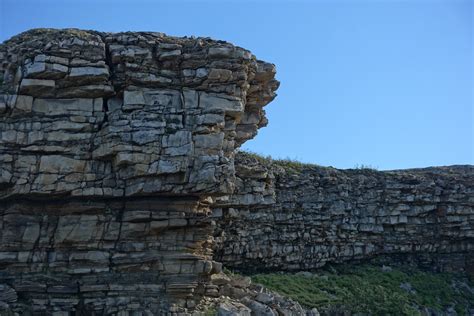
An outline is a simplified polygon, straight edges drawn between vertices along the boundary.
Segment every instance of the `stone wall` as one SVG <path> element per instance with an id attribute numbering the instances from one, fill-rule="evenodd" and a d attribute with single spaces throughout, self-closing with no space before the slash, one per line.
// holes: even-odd
<path id="1" fill-rule="evenodd" d="M 341 170 L 282 161 L 273 161 L 240 152 L 236 161 L 237 187 L 233 196 L 220 198 L 214 212 L 218 228 L 215 232 L 217 242 L 215 260 L 223 262 L 224 266 L 246 271 L 305 270 L 317 268 L 326 264 L 368 259 L 383 255 L 388 255 L 402 259 L 416 259 L 420 264 L 445 270 L 466 269 L 474 273 L 474 166 L 457 166 L 380 172 L 368 169 Z"/>
<path id="2" fill-rule="evenodd" d="M 0 293 L 0 310 L 5 303 L 11 311 L 50 314 L 57 311 L 88 315 L 139 312 L 155 314 L 191 311 L 208 289 L 210 274 L 220 271 L 220 265 L 212 260 L 212 229 L 209 206 L 213 198 L 234 191 L 234 149 L 256 134 L 258 128 L 267 124 L 262 107 L 275 97 L 274 92 L 278 86 L 273 65 L 258 60 L 248 51 L 225 42 L 202 38 L 177 38 L 158 33 L 102 33 L 93 31 L 37 29 L 15 36 L 0 46 Z"/>

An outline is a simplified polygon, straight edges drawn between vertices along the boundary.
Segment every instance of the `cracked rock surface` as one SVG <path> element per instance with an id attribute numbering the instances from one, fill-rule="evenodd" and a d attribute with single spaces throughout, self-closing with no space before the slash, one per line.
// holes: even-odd
<path id="1" fill-rule="evenodd" d="M 469 165 L 388 171 L 361 169 L 338 170 L 334 168 L 265 159 L 244 153 L 238 153 L 236 161 L 236 188 L 233 195 L 218 198 L 214 205 L 217 227 L 215 231 L 216 243 L 214 258 L 225 266 L 244 271 L 303 271 L 319 268 L 326 264 L 370 259 L 380 255 L 389 256 L 398 261 L 413 261 L 427 268 L 448 271 L 463 270 L 474 274 L 474 167 Z"/>
<path id="2" fill-rule="evenodd" d="M 201 38 L 180 38 L 168 37 L 160 33 L 102 33 L 89 31 L 37 29 L 13 37 L 0 47 L 1 73 L 3 79 L 1 90 L 0 152 L 2 160 L 0 181 L 2 197 L 24 194 L 116 197 L 151 194 L 223 194 L 232 192 L 234 171 L 233 162 L 235 148 L 255 135 L 258 128 L 267 124 L 262 107 L 275 97 L 274 91 L 278 86 L 273 65 L 258 60 L 248 51 L 225 42 Z"/>
<path id="3" fill-rule="evenodd" d="M 263 107 L 273 99 L 278 86 L 273 65 L 256 59 L 249 51 L 225 42 L 202 38 L 178 38 L 150 32 L 105 33 L 72 29 L 36 29 L 15 36 L 0 46 L 0 276 L 0 302 L 13 312 L 38 314 L 71 313 L 75 315 L 134 313 L 153 315 L 168 313 L 190 314 L 203 296 L 215 290 L 209 283 L 209 275 L 220 271 L 221 265 L 212 260 L 212 223 L 208 216 L 213 198 L 232 192 L 234 185 L 234 150 L 245 141 L 255 136 L 258 128 L 267 124 Z"/>
<path id="4" fill-rule="evenodd" d="M 210 305 L 222 315 L 318 315 L 317 310 L 306 310 L 297 303 L 249 282 L 248 278 L 223 275 L 221 265 L 244 271 L 287 271 L 312 270 L 329 263 L 369 259 L 375 256 L 413 257 L 420 263 L 437 269 L 474 271 L 474 170 L 472 166 L 457 166 L 386 172 L 367 170 L 343 170 L 273 161 L 238 152 L 239 146 L 256 135 L 258 129 L 268 124 L 263 107 L 274 99 L 279 83 L 275 79 L 275 65 L 258 60 L 247 50 L 223 41 L 190 37 L 178 38 L 152 32 L 109 33 L 71 29 L 36 29 L 18 35 L 0 45 L 0 315 L 198 315 Z"/>

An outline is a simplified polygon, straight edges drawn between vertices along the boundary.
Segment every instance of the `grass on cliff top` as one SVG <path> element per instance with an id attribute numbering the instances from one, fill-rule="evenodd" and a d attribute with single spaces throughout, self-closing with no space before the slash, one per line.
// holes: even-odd
<path id="1" fill-rule="evenodd" d="M 316 167 L 314 166 L 321 167 L 320 165 L 309 163 L 304 163 L 292 158 L 278 159 L 273 158 L 269 155 L 265 156 L 252 152 L 246 151 L 241 151 L 241 153 L 247 156 L 255 159 L 265 164 L 272 164 L 277 165 L 282 167 L 286 170 L 300 171 L 306 167 Z"/>
<path id="2" fill-rule="evenodd" d="M 259 161 L 264 164 L 270 164 L 277 165 L 283 168 L 288 171 L 299 172 L 306 168 L 313 167 L 326 168 L 330 168 L 332 167 L 327 167 L 312 163 L 304 163 L 292 158 L 278 159 L 273 158 L 269 155 L 266 156 L 252 152 L 246 151 L 240 151 L 240 153 L 247 156 L 255 159 Z M 359 170 L 378 171 L 378 167 L 370 165 L 362 164 L 357 164 L 351 169 Z"/>
<path id="3" fill-rule="evenodd" d="M 378 167 L 370 165 L 362 164 L 356 164 L 353 169 L 364 170 L 374 171 L 378 171 Z"/>
<path id="4" fill-rule="evenodd" d="M 425 272 L 411 268 L 393 268 L 386 272 L 379 266 L 361 265 L 359 266 L 346 266 L 328 271 L 315 274 L 259 274 L 252 276 L 252 282 L 262 284 L 268 288 L 293 299 L 303 305 L 311 308 L 316 307 L 324 315 L 340 314 L 348 310 L 354 313 L 360 313 L 374 315 L 422 315 L 421 310 L 426 307 L 438 311 L 444 311 L 452 305 L 459 315 L 467 315 L 469 307 L 474 309 L 474 282 L 459 276 L 447 273 L 437 273 Z"/>

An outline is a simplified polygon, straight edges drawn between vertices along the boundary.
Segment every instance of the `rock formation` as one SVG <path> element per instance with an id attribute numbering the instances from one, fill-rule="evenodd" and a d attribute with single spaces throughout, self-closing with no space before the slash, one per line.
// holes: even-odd
<path id="1" fill-rule="evenodd" d="M 423 254 L 434 260 L 438 254 L 450 254 L 442 260 L 472 269 L 474 205 L 473 168 L 468 166 L 400 172 L 340 171 L 334 169 L 310 167 L 295 171 L 236 151 L 241 144 L 256 135 L 258 129 L 267 123 L 263 107 L 273 99 L 278 86 L 273 65 L 259 60 L 248 51 L 225 42 L 202 38 L 179 38 L 151 32 L 105 33 L 93 31 L 37 29 L 16 36 L 0 45 L 0 312 L 46 315 L 148 315 L 173 314 L 188 315 L 196 312 L 202 300 L 227 294 L 245 305 L 223 305 L 222 311 L 241 309 L 243 314 L 252 312 L 305 314 L 301 306 L 238 280 L 228 280 L 220 272 L 223 265 L 244 270 L 296 270 L 317 268 L 325 263 L 366 258 L 381 254 Z"/>
<path id="2" fill-rule="evenodd" d="M 213 197 L 231 193 L 234 185 L 234 150 L 242 143 L 255 135 L 258 128 L 267 124 L 262 107 L 273 99 L 278 86 L 273 65 L 258 60 L 248 51 L 225 42 L 201 38 L 177 38 L 158 33 L 102 33 L 91 31 L 38 29 L 21 34 L 5 42 L 0 48 L 2 82 L 0 110 L 0 199 L 1 244 L 0 249 L 0 283 L 5 283 L 22 296 L 13 310 L 104 312 L 108 314 L 128 310 L 147 310 L 154 313 L 193 309 L 201 296 L 215 289 L 206 287 L 209 274 L 220 271 L 220 265 L 212 260 L 212 230 L 209 207 Z"/>
<path id="3" fill-rule="evenodd" d="M 393 256 L 397 260 L 409 260 L 430 268 L 451 271 L 466 269 L 474 273 L 474 166 L 457 166 L 380 172 L 369 169 L 340 170 L 332 168 L 263 159 L 252 155 L 241 153 L 236 161 L 237 186 L 233 196 L 221 198 L 216 201 L 214 213 L 218 215 L 215 237 L 218 242 L 214 258 L 226 266 L 246 271 L 283 271 L 315 269 L 326 264 L 367 259 L 380 255 Z"/>

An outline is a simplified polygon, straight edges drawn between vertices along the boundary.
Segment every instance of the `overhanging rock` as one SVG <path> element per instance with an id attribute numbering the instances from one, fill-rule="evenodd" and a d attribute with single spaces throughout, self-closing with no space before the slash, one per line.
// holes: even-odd
<path id="1" fill-rule="evenodd" d="M 178 38 L 150 32 L 124 33 L 104 33 L 71 29 L 64 30 L 36 29 L 17 35 L 0 46 L 0 94 L 0 228 L 0 282 L 19 295 L 7 303 L 13 311 L 36 312 L 68 311 L 85 314 L 98 313 L 112 314 L 122 311 L 147 311 L 155 314 L 192 310 L 208 289 L 209 275 L 221 269 L 212 259 L 212 223 L 209 216 L 212 198 L 233 192 L 234 183 L 234 151 L 239 145 L 256 135 L 258 128 L 267 124 L 263 107 L 274 98 L 278 83 L 274 78 L 275 66 L 256 59 L 249 51 L 224 42 L 203 38 Z"/>
<path id="2" fill-rule="evenodd" d="M 75 30 L 38 29 L 23 33 L 4 43 L 0 50 L 3 76 L 2 89 L 1 153 L 3 159 L 1 184 L 3 189 L 0 193 L 4 198 L 21 194 L 117 197 L 152 194 L 223 194 L 232 192 L 234 172 L 233 163 L 234 149 L 255 135 L 258 128 L 267 123 L 262 107 L 274 98 L 278 82 L 274 79 L 275 69 L 273 65 L 257 60 L 250 52 L 227 43 L 203 38 L 176 38 L 157 33 L 103 33 Z"/>

